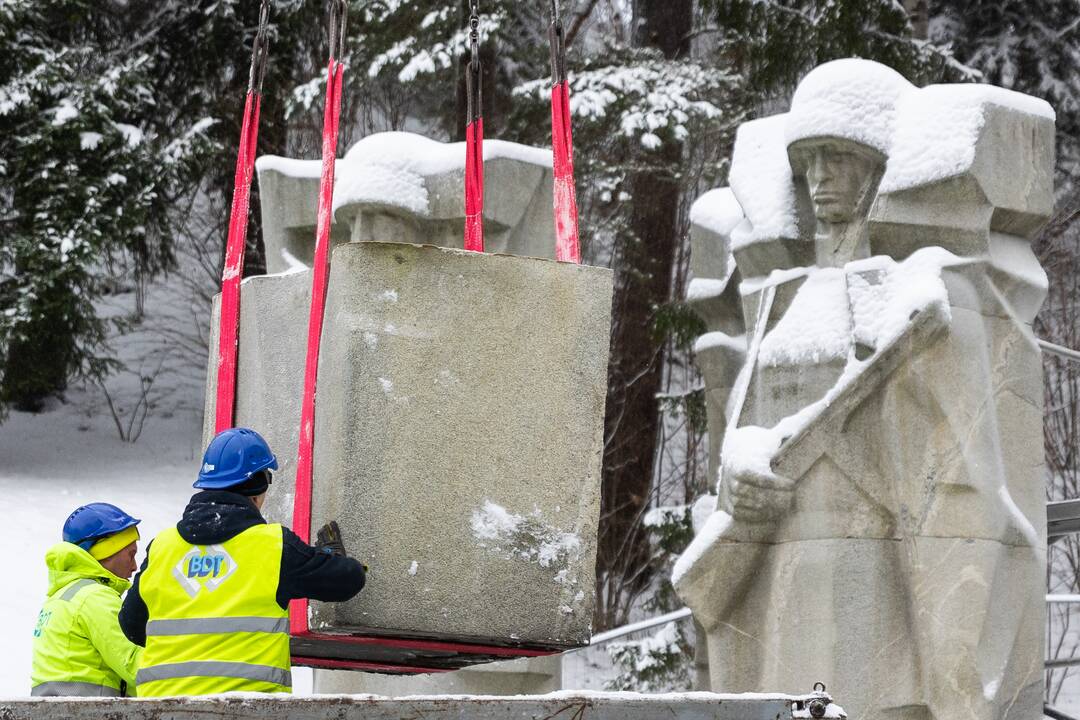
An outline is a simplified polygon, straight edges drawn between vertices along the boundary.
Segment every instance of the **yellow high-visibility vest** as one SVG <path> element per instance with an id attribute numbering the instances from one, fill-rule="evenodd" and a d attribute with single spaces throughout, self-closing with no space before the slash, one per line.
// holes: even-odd
<path id="1" fill-rule="evenodd" d="M 139 697 L 214 694 L 235 691 L 258 692 L 292 692 L 287 611 L 276 602 L 282 552 L 282 527 L 277 524 L 253 526 L 220 545 L 197 546 L 186 542 L 174 527 L 157 536 L 150 547 L 147 566 L 140 579 L 140 594 L 147 606 L 146 646 L 136 678 Z"/>

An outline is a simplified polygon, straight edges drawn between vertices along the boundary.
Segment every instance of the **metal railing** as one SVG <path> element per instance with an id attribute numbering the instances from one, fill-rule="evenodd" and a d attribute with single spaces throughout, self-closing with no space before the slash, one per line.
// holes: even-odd
<path id="1" fill-rule="evenodd" d="M 1074 361 L 1080 362 L 1080 351 L 1074 350 L 1042 339 L 1036 338 L 1037 343 L 1043 351 Z"/>
<path id="2" fill-rule="evenodd" d="M 1073 716 L 1065 714 L 1065 713 L 1049 705 L 1044 705 L 1044 711 L 1043 709 L 1044 716 L 1052 719 L 1053 720 L 1077 720 Z"/>
<path id="3" fill-rule="evenodd" d="M 618 627 L 598 634 L 592 637 L 589 645 L 567 651 L 567 653 L 577 652 L 602 645 L 620 638 L 674 622 L 684 620 L 691 617 L 691 608 L 683 608 L 672 612 L 652 618 Z"/>

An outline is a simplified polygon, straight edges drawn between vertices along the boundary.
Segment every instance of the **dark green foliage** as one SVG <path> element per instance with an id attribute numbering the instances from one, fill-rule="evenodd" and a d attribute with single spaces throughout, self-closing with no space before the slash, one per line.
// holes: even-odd
<path id="1" fill-rule="evenodd" d="M 931 33 L 933 40 L 949 43 L 956 58 L 980 73 L 983 81 L 1046 99 L 1057 111 L 1059 158 L 1059 179 L 1069 183 L 1080 171 L 1080 13 L 1080 6 L 1073 0 L 935 0 L 931 5 L 932 18 Z"/>
<path id="2" fill-rule="evenodd" d="M 631 691 L 647 693 L 684 692 L 692 689 L 692 664 L 687 660 L 692 658 L 693 649 L 684 631 L 685 622 L 666 624 L 643 639 L 614 643 L 609 648 L 609 653 L 618 672 L 617 677 L 605 684 L 605 689 L 615 691 Z"/>
<path id="3" fill-rule="evenodd" d="M 754 90 L 767 97 L 782 97 L 804 74 L 817 65 L 830 60 L 847 57 L 862 57 L 887 64 L 917 83 L 969 79 L 973 74 L 952 59 L 948 46 L 913 39 L 911 23 L 902 5 L 895 0 L 700 0 L 701 10 L 719 49 Z"/>
<path id="4" fill-rule="evenodd" d="M 114 366 L 104 342 L 108 325 L 98 315 L 94 303 L 111 285 L 110 275 L 148 276 L 167 268 L 172 260 L 169 200 L 187 177 L 188 157 L 202 145 L 198 131 L 164 136 L 155 133 L 151 119 L 156 111 L 150 87 L 150 59 L 145 55 L 112 53 L 120 22 L 94 3 L 68 1 L 0 4 L 0 164 L 0 218 L 3 234 L 0 244 L 0 412 L 9 405 L 35 411 L 49 395 L 64 390 L 70 377 L 101 378 Z"/>
<path id="5" fill-rule="evenodd" d="M 200 193 L 223 241 L 232 189 L 234 158 L 259 3 L 236 0 L 93 2 L 82 0 L 0 3 L 0 255 L 0 412 L 11 403 L 21 409 L 38 409 L 47 396 L 62 392 L 71 378 L 100 380 L 118 367 L 107 344 L 110 323 L 122 325 L 139 317 L 102 319 L 97 301 L 111 290 L 138 288 L 173 264 L 173 241 L 184 222 L 178 211 Z M 294 75 L 311 71 L 325 45 L 319 3 L 279 0 L 273 3 L 273 61 L 267 79 L 260 147 L 285 151 L 284 99 L 295 85 Z M 261 271 L 257 210 L 252 215 L 247 274 Z"/>
<path id="6" fill-rule="evenodd" d="M 684 301 L 674 301 L 658 311 L 654 319 L 653 332 L 658 339 L 671 339 L 677 349 L 681 351 L 690 351 L 696 339 L 707 332 L 706 325 L 699 315 Z"/>

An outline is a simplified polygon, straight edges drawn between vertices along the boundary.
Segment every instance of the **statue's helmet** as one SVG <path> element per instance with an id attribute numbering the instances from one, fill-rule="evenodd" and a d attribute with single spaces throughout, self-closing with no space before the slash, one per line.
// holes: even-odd
<path id="1" fill-rule="evenodd" d="M 901 95 L 915 87 L 896 71 L 882 64 L 866 60 L 850 58 L 828 62 L 816 68 L 804 77 L 797 87 L 787 119 L 785 131 L 788 152 L 795 166 L 799 147 L 827 140 L 849 141 L 871 151 L 883 160 L 888 157 L 896 120 L 897 105 Z"/>

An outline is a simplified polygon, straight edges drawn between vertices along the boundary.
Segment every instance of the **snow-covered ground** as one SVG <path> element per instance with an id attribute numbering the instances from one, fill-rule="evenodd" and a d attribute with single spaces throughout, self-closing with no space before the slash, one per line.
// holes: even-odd
<path id="1" fill-rule="evenodd" d="M 78 407 L 81 393 L 71 393 L 75 400 L 39 415 L 13 412 L 0 427 L 0 495 L 6 516 L 0 521 L 0 547 L 7 548 L 8 589 L 0 595 L 0 612 L 4 652 L 0 656 L 0 697 L 28 695 L 32 632 L 46 589 L 45 550 L 59 539 L 64 520 L 75 507 L 93 501 L 113 502 L 142 520 L 139 563 L 147 540 L 177 520 L 190 494 L 201 456 L 201 417 L 190 411 L 178 412 L 168 418 L 151 415 L 137 443 L 121 442 L 110 415 L 87 415 Z M 297 688 L 310 687 L 310 672 L 296 672 Z"/>
<path id="2" fill-rule="evenodd" d="M 0 697 L 28 696 L 32 633 L 46 589 L 45 550 L 61 539 L 61 527 L 71 511 L 82 504 L 99 501 L 114 503 L 141 520 L 138 563 L 142 563 L 146 541 L 177 520 L 190 496 L 202 455 L 201 423 L 206 350 L 199 347 L 199 336 L 205 337 L 206 311 L 190 291 L 190 267 L 147 288 L 144 323 L 137 330 L 115 340 L 115 350 L 128 369 L 105 382 L 121 427 L 127 432 L 133 414 L 138 415 L 140 400 L 145 397 L 149 409 L 136 443 L 122 441 L 104 392 L 97 386 L 70 388 L 63 402 L 56 401 L 42 414 L 12 412 L 0 426 L 0 533 L 0 546 L 7 549 L 8 588 L 0 596 L 0 643 Z M 100 306 L 105 315 L 131 312 L 135 296 L 128 291 L 105 299 Z M 311 670 L 294 671 L 294 687 L 299 694 L 311 693 Z M 148 392 L 143 393 L 147 378 L 152 379 Z"/>
<path id="3" fill-rule="evenodd" d="M 140 564 L 145 540 L 176 521 L 190 493 L 200 454 L 200 419 L 190 413 L 178 414 L 167 420 L 150 417 L 142 437 L 135 443 L 121 442 L 110 417 L 87 417 L 69 404 L 39 415 L 13 413 L 0 428 L 0 490 L 6 515 L 0 523 L 0 546 L 8 548 L 9 589 L 0 595 L 0 617 L 4 618 L 3 632 L 5 652 L 0 657 L 0 696 L 28 695 L 32 632 L 46 589 L 45 550 L 61 538 L 61 528 L 68 514 L 79 505 L 97 501 L 112 502 L 141 519 Z"/>

